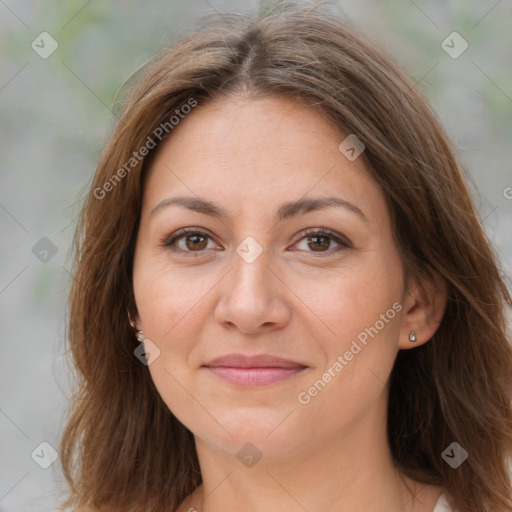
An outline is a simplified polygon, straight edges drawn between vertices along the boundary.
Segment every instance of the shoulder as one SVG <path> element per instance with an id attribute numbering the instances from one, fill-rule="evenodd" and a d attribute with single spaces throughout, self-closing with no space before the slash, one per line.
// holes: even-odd
<path id="1" fill-rule="evenodd" d="M 456 512 L 456 510 L 452 508 L 450 504 L 448 499 L 448 495 L 444 489 L 439 497 L 439 498 L 433 511 L 434 512 Z"/>
<path id="2" fill-rule="evenodd" d="M 202 498 L 202 483 L 187 497 L 183 501 L 176 510 L 175 512 L 198 512 L 199 506 L 202 501 L 201 496 Z"/>

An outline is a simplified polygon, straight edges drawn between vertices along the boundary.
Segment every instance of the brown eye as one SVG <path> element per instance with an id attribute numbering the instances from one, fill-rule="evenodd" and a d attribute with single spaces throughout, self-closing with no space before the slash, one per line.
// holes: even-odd
<path id="1" fill-rule="evenodd" d="M 314 237 L 308 237 L 308 247 L 317 252 L 323 252 L 324 250 L 329 248 L 330 244 L 331 241 L 329 237 L 321 236 L 316 236 Z"/>
<path id="2" fill-rule="evenodd" d="M 307 253 L 315 252 L 320 256 L 329 256 L 351 247 L 353 246 L 345 237 L 329 230 L 323 229 L 309 229 L 301 232 L 295 237 L 299 240 L 295 245 L 296 248 Z"/>
<path id="3" fill-rule="evenodd" d="M 207 237 L 203 236 L 199 234 L 192 234 L 194 235 L 189 235 L 185 237 L 185 243 L 187 248 L 191 250 L 200 250 L 206 248 L 207 244 Z"/>
<path id="4" fill-rule="evenodd" d="M 162 239 L 161 245 L 175 252 L 188 253 L 200 253 L 208 249 L 212 249 L 215 245 L 210 237 L 207 233 L 193 229 L 182 229 L 163 240 Z M 207 246 L 210 241 L 213 245 Z"/>

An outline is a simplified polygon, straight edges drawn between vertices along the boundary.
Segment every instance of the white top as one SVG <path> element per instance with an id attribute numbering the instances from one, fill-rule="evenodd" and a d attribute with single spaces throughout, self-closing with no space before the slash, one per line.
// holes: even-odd
<path id="1" fill-rule="evenodd" d="M 452 508 L 449 505 L 447 500 L 447 496 L 444 490 L 443 490 L 437 502 L 433 511 L 434 512 L 454 512 Z"/>

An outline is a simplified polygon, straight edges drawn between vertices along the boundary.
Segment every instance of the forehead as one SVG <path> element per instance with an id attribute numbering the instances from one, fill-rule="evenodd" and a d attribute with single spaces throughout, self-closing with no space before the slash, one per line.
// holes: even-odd
<path id="1" fill-rule="evenodd" d="M 256 99 L 248 98 L 220 98 L 197 107 L 175 126 L 169 138 L 162 143 L 146 177 L 143 209 L 147 209 L 172 194 L 183 194 L 212 198 L 240 212 L 251 208 L 260 210 L 283 198 L 296 199 L 303 197 L 338 194 L 348 200 L 359 201 L 364 209 L 378 217 L 386 213 L 386 206 L 380 189 L 368 174 L 363 157 L 351 161 L 340 151 L 339 146 L 349 135 L 337 127 L 318 109 L 300 100 L 279 96 Z"/>

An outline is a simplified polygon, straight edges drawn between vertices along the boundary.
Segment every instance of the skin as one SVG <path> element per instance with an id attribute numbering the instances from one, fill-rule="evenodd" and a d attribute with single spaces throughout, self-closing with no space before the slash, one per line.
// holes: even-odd
<path id="1" fill-rule="evenodd" d="M 387 382 L 398 350 L 414 348 L 428 341 L 436 330 L 444 308 L 444 293 L 436 283 L 404 283 L 403 267 L 382 192 L 366 171 L 364 156 L 350 162 L 337 148 L 346 136 L 316 110 L 286 97 L 255 99 L 240 97 L 218 99 L 199 107 L 181 121 L 155 157 L 145 183 L 133 273 L 136 304 L 135 324 L 161 352 L 148 368 L 159 393 L 172 412 L 194 435 L 204 483 L 178 509 L 208 512 L 243 510 L 332 511 L 431 512 L 442 489 L 422 484 L 403 477 L 393 465 L 386 437 Z M 301 362 L 308 368 L 291 378 L 262 387 L 242 388 L 221 380 L 203 365 L 215 357 L 231 353 L 270 354 Z M 346 351 L 361 332 L 374 324 L 397 302 L 402 308 L 306 406 L 297 400 Z M 275 214 L 283 202 L 333 196 L 341 198 L 360 209 L 364 217 L 345 207 L 332 207 L 306 212 L 278 221 Z M 176 205 L 164 206 L 150 214 L 161 201 L 174 196 L 201 197 L 225 209 L 230 216 L 220 219 Z M 254 262 L 248 264 L 235 250 L 250 235 L 264 250 Z M 200 229 L 210 237 L 183 237 L 172 249 L 161 242 L 185 226 Z M 235 455 L 249 441 L 263 456 L 253 467 L 247 467 Z M 338 234 L 346 247 L 329 238 L 296 237 L 303 229 L 324 227 Z M 415 331 L 418 342 L 409 342 L 409 331 Z"/>

